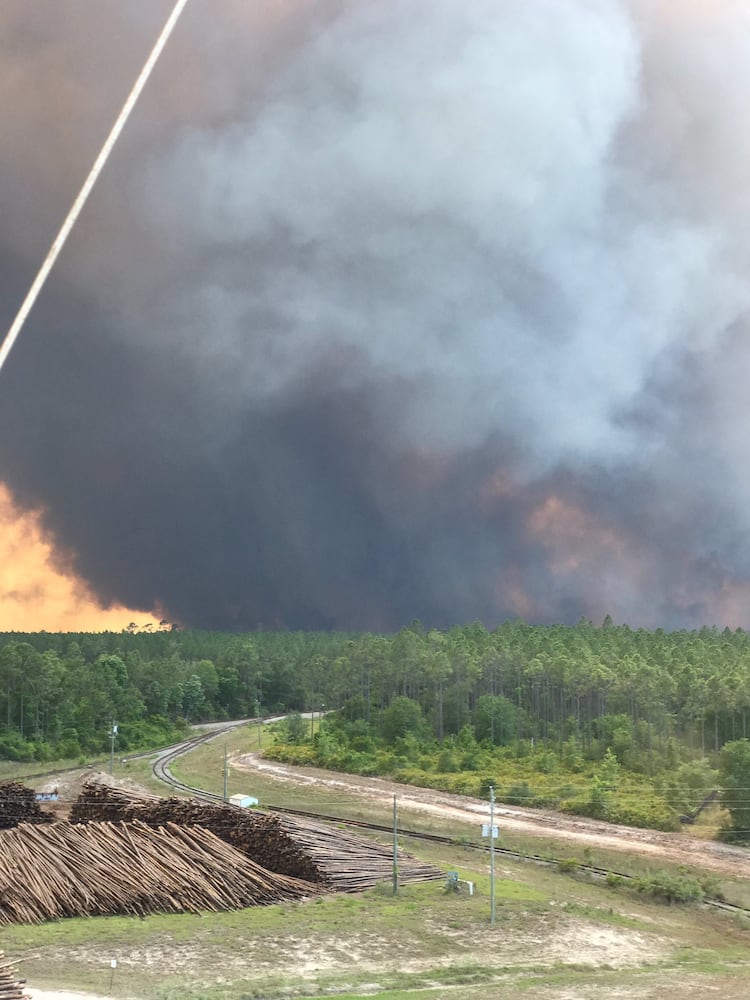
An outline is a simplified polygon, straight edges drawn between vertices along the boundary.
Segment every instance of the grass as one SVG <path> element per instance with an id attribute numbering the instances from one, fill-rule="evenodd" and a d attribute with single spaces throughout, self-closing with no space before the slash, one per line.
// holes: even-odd
<path id="1" fill-rule="evenodd" d="M 50 773 L 51 778 L 55 772 L 83 766 L 80 759 L 61 759 L 48 762 L 33 761 L 27 762 L 10 761 L 4 760 L 0 761 L 0 782 L 15 779 L 21 779 L 38 774 L 45 774 Z M 105 757 L 95 757 L 85 760 L 87 764 L 103 767 L 109 765 L 109 756 Z"/>
<path id="2" fill-rule="evenodd" d="M 214 792 L 222 792 L 224 751 L 226 746 L 229 763 L 228 793 L 245 792 L 259 798 L 261 806 L 289 807 L 389 826 L 392 816 L 392 799 L 384 793 L 382 801 L 363 797 L 338 786 L 334 790 L 300 782 L 284 782 L 263 772 L 239 770 L 231 765 L 235 756 L 257 750 L 257 726 L 250 724 L 226 736 L 202 745 L 172 765 L 172 772 L 181 780 Z M 699 865 L 687 866 L 662 860 L 654 861 L 645 855 L 598 847 L 584 849 L 579 855 L 581 862 L 636 877 L 653 877 L 660 872 L 699 881 L 707 874 Z M 458 844 L 477 845 L 481 843 L 477 824 L 445 819 L 400 805 L 399 824 L 402 830 L 409 828 L 454 838 Z M 501 821 L 501 839 L 498 845 L 527 856 L 537 856 L 551 860 L 570 857 L 571 841 L 549 834 L 538 836 L 503 830 Z M 134 761 L 126 765 L 115 764 L 115 773 L 129 777 L 164 795 L 164 785 L 152 777 L 150 762 Z M 732 903 L 750 908 L 750 885 L 745 879 L 720 878 L 717 887 L 723 898 Z M 273 738 L 270 727 L 262 727 L 262 746 L 270 745 Z M 702 830 L 713 828 L 717 822 L 716 815 L 704 819 Z M 313 770 L 335 781 L 336 773 Z M 414 850 L 415 842 L 408 846 Z"/>
<path id="3" fill-rule="evenodd" d="M 403 1000 L 409 997 L 505 998 L 526 995 L 547 999 L 563 995 L 602 996 L 625 985 L 628 997 L 677 997 L 672 985 L 682 983 L 681 998 L 716 992 L 727 1000 L 750 994 L 750 923 L 694 907 L 668 907 L 625 889 L 613 889 L 557 870 L 496 856 L 496 926 L 489 926 L 489 858 L 468 846 L 480 840 L 474 824 L 455 823 L 400 809 L 400 823 L 455 837 L 453 846 L 401 839 L 418 856 L 475 883 L 476 895 L 447 893 L 441 882 L 404 887 L 395 898 L 387 884 L 361 894 L 329 896 L 313 901 L 216 914 L 66 920 L 38 927 L 16 926 L 0 931 L 0 946 L 10 957 L 23 959 L 23 975 L 36 986 L 110 993 L 110 959 L 118 959 L 111 995 L 149 1000 L 272 1000 L 373 995 Z M 389 824 L 392 802 L 363 799 L 339 787 L 332 791 L 231 768 L 228 790 L 252 793 L 264 804 L 286 805 Z M 224 746 L 230 758 L 257 748 L 257 730 L 251 725 L 200 747 L 172 768 L 186 782 L 218 791 L 222 790 Z M 572 853 L 570 843 L 549 837 L 504 836 L 503 845 L 532 854 L 566 858 Z M 642 874 L 657 868 L 637 855 L 593 850 L 577 853 L 582 861 Z M 164 792 L 164 786 L 148 779 L 150 762 L 133 761 L 114 770 Z M 598 940 L 610 942 L 600 955 L 590 944 Z M 658 957 L 643 960 L 644 941 Z M 624 959 L 624 968 L 613 971 L 605 966 Z"/>

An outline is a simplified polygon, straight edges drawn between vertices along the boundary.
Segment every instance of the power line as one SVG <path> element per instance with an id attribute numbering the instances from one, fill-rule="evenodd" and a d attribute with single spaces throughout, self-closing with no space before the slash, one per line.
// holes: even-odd
<path id="1" fill-rule="evenodd" d="M 149 55 L 87 177 L 50 248 L 48 253 L 0 347 L 0 373 L 69 235 L 116 143 L 146 83 L 188 0 L 177 0 L 173 9 Z"/>

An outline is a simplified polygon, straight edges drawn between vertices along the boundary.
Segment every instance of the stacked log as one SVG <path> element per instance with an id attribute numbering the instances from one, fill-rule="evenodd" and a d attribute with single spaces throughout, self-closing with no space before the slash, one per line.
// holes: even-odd
<path id="1" fill-rule="evenodd" d="M 29 788 L 18 781 L 11 781 L 0 784 L 0 829 L 8 829 L 14 827 L 23 822 L 40 824 L 51 822 L 54 817 L 42 811 L 33 789 Z"/>
<path id="2" fill-rule="evenodd" d="M 348 892 L 359 892 L 393 878 L 393 846 L 381 844 L 357 834 L 298 817 L 284 816 L 281 820 L 282 828 L 312 860 L 328 885 L 337 891 Z M 400 849 L 397 854 L 399 884 L 409 884 L 431 880 L 445 880 L 444 872 L 435 866 L 422 862 Z"/>
<path id="3" fill-rule="evenodd" d="M 136 820 L 157 828 L 169 822 L 188 827 L 202 827 L 254 860 L 259 865 L 277 873 L 317 883 L 327 882 L 325 874 L 283 828 L 276 815 L 243 810 L 236 807 L 175 797 L 164 799 L 149 795 L 140 796 L 134 793 L 95 781 L 85 783 L 71 812 L 70 821 L 74 823 L 105 820 L 114 822 Z"/>
<path id="4" fill-rule="evenodd" d="M 137 792 L 108 783 L 98 776 L 85 782 L 78 797 L 73 805 L 69 817 L 70 823 L 83 823 L 91 821 L 103 821 L 114 822 L 133 819 L 141 808 L 148 803 L 161 801 L 160 797 L 143 790 Z"/>
<path id="5" fill-rule="evenodd" d="M 23 825 L 0 833 L 0 924 L 37 923 L 69 916 L 136 915 L 227 910 L 302 898 L 320 893 L 320 889 L 310 883 L 267 871 L 205 829 L 168 824 L 156 830 L 140 822 L 124 823 L 54 824 L 46 827 Z"/>
<path id="6" fill-rule="evenodd" d="M 71 814 L 71 822 L 103 819 L 118 820 L 136 819 L 155 827 L 170 823 L 207 829 L 270 871 L 326 885 L 338 891 L 357 892 L 392 878 L 393 866 L 392 849 L 362 836 L 326 824 L 280 814 L 243 810 L 233 806 L 208 804 L 195 799 L 140 797 L 131 792 L 93 781 L 85 784 Z M 398 856 L 399 880 L 402 884 L 444 878 L 444 873 L 434 866 L 425 864 L 401 851 Z"/>
<path id="7" fill-rule="evenodd" d="M 3 952 L 0 951 L 0 1000 L 29 1000 L 29 995 L 25 993 L 23 988 L 25 981 L 18 979 L 16 970 L 12 962 L 6 960 Z"/>

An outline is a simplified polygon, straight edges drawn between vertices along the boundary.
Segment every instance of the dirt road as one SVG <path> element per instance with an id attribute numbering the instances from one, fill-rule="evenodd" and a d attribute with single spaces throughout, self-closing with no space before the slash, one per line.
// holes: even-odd
<path id="1" fill-rule="evenodd" d="M 533 810 L 499 804 L 495 808 L 496 821 L 502 830 L 574 842 L 581 849 L 587 847 L 642 854 L 653 858 L 709 870 L 718 874 L 750 878 L 750 850 L 697 838 L 681 833 L 667 833 L 615 825 L 545 810 Z M 234 768 L 260 772 L 281 782 L 309 785 L 380 801 L 389 801 L 395 793 L 401 809 L 480 825 L 489 819 L 489 802 L 483 800 L 399 784 L 382 779 L 343 774 L 312 768 L 295 767 L 264 759 L 256 752 L 240 756 L 233 761 Z"/>

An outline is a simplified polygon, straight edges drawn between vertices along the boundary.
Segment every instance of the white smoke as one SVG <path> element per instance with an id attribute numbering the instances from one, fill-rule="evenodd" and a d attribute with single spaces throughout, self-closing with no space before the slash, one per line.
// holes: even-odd
<path id="1" fill-rule="evenodd" d="M 405 445 L 426 441 L 440 448 L 472 447 L 498 432 L 519 440 L 532 463 L 631 457 L 645 446 L 640 427 L 627 421 L 653 376 L 691 350 L 711 353 L 750 304 L 750 287 L 739 265 L 747 263 L 748 199 L 737 153 L 747 166 L 744 114 L 750 92 L 750 36 L 744 4 L 667 6 L 656 16 L 652 4 L 577 0 L 412 0 L 408 4 L 349 3 L 307 39 L 247 112 L 226 129 L 189 129 L 148 170 L 147 216 L 168 234 L 171 248 L 200 246 L 203 277 L 183 294 L 179 328 L 183 344 L 202 344 L 201 357 L 231 358 L 235 391 L 256 398 L 292 393 L 321 359 L 339 351 L 343 362 L 328 377 L 350 384 L 403 379 L 401 398 L 389 394 L 384 419 Z"/>

